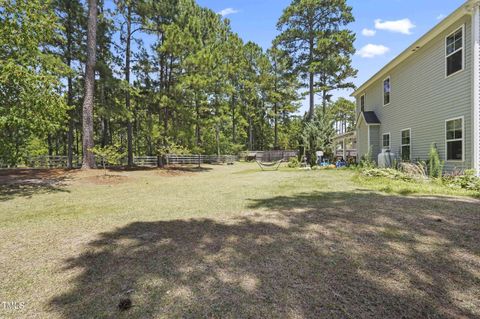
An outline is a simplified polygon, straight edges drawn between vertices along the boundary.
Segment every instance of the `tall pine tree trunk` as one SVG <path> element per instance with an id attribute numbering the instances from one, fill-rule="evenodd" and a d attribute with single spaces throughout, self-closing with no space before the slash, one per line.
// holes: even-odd
<path id="1" fill-rule="evenodd" d="M 220 129 L 218 124 L 216 124 L 215 129 L 216 142 L 217 148 L 217 155 L 219 156 L 221 155 L 220 144 Z"/>
<path id="2" fill-rule="evenodd" d="M 236 118 L 235 114 L 236 110 L 235 104 L 236 102 L 236 98 L 235 94 L 232 94 L 231 103 L 232 121 L 232 140 L 233 144 L 236 144 Z"/>
<path id="3" fill-rule="evenodd" d="M 200 111 L 199 102 L 197 97 L 195 97 L 195 102 L 196 118 L 195 137 L 195 143 L 197 147 L 200 146 L 201 142 L 201 136 L 200 117 Z"/>
<path id="4" fill-rule="evenodd" d="M 276 101 L 274 104 L 274 149 L 277 150 L 279 149 L 278 142 L 278 105 Z"/>
<path id="5" fill-rule="evenodd" d="M 253 127 L 252 120 L 251 116 L 248 116 L 248 120 L 249 126 L 248 124 L 249 138 L 248 148 L 251 152 L 253 149 Z"/>
<path id="6" fill-rule="evenodd" d="M 327 104 L 327 91 L 323 90 L 322 93 L 322 111 L 323 115 L 325 115 Z"/>
<path id="7" fill-rule="evenodd" d="M 85 89 L 83 105 L 83 160 L 82 169 L 91 169 L 95 167 L 95 162 L 93 153 L 91 150 L 94 146 L 93 117 L 94 96 L 95 76 L 96 50 L 97 13 L 97 0 L 88 0 L 89 13 L 88 18 L 87 49 L 87 59 L 85 75 Z"/>
<path id="8" fill-rule="evenodd" d="M 310 122 L 313 118 L 314 112 L 314 74 L 315 73 L 311 72 L 309 74 L 309 108 L 308 119 Z"/>
<path id="9" fill-rule="evenodd" d="M 307 117 L 310 122 L 313 118 L 314 114 L 314 106 L 315 108 L 314 101 L 314 74 L 313 70 L 309 70 L 309 112 Z M 314 45 L 314 41 L 313 32 L 310 32 L 309 47 L 309 65 L 310 69 L 312 67 L 313 59 Z"/>
<path id="10" fill-rule="evenodd" d="M 74 118 L 75 110 L 73 109 L 69 111 L 69 124 L 67 136 L 67 168 L 72 170 L 73 166 L 73 154 L 74 122 Z M 73 107 L 73 90 L 72 79 L 70 76 L 67 81 L 68 81 L 67 103 L 69 107 Z M 70 64 L 69 62 L 69 66 L 70 68 Z"/>
<path id="11" fill-rule="evenodd" d="M 72 108 L 69 112 L 69 123 L 67 137 L 67 168 L 72 170 L 73 166 L 73 147 L 74 121 L 74 117 L 75 112 Z M 66 32 L 67 36 L 67 64 L 70 69 L 72 62 L 72 37 L 73 29 L 71 21 L 72 18 L 70 14 L 71 10 L 69 2 L 68 5 L 68 24 Z M 73 107 L 73 80 L 71 76 L 68 76 L 67 83 L 67 103 L 69 107 Z"/>
<path id="12" fill-rule="evenodd" d="M 130 112 L 131 105 L 130 98 L 130 70 L 131 48 L 131 34 L 132 36 L 131 27 L 131 6 L 128 4 L 127 11 L 126 21 L 127 25 L 126 52 L 125 71 L 125 79 L 128 85 L 126 96 L 126 108 L 127 112 Z M 130 113 L 127 119 L 127 150 L 128 166 L 131 167 L 133 166 L 133 131 L 132 122 L 130 118 Z"/>

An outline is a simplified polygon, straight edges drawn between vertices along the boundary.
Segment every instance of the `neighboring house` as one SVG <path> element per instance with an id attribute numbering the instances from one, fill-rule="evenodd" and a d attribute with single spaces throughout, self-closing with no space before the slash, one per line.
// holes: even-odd
<path id="1" fill-rule="evenodd" d="M 445 162 L 445 170 L 450 171 L 474 168 L 480 173 L 480 25 L 479 0 L 470 0 L 441 22 L 402 53 L 356 90 L 353 94 L 357 101 L 357 135 L 358 159 L 372 150 L 372 156 L 374 160 L 383 149 L 389 149 L 402 161 L 427 160 L 431 144 L 435 144 L 441 157 Z"/>

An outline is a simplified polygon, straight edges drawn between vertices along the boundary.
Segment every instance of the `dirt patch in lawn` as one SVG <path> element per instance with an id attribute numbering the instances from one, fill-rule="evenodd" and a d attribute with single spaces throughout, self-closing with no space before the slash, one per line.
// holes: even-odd
<path id="1" fill-rule="evenodd" d="M 106 175 L 100 175 L 83 177 L 80 181 L 86 183 L 98 185 L 115 185 L 127 182 L 131 177 L 120 175 L 114 175 L 108 174 Z"/>
<path id="2" fill-rule="evenodd" d="M 0 184 L 11 184 L 20 183 L 23 181 L 32 181 L 33 183 L 37 183 L 40 181 L 52 181 L 64 179 L 67 175 L 69 171 L 64 169 L 0 169 Z"/>
<path id="3" fill-rule="evenodd" d="M 190 176 L 198 173 L 202 173 L 207 172 L 212 170 L 213 169 L 207 167 L 189 166 L 171 165 L 162 169 L 157 169 L 155 172 L 156 175 L 167 177 L 186 176 Z"/>
<path id="4" fill-rule="evenodd" d="M 190 176 L 195 174 L 192 172 L 182 170 L 170 169 L 159 169 L 155 171 L 155 175 L 165 177 L 169 177 L 186 176 Z"/>
<path id="5" fill-rule="evenodd" d="M 70 178 L 68 170 L 60 169 L 2 169 L 0 172 L 0 201 L 3 201 L 11 199 L 17 196 L 24 197 L 30 197 L 36 194 L 58 192 L 67 191 L 62 188 L 64 187 Z"/>

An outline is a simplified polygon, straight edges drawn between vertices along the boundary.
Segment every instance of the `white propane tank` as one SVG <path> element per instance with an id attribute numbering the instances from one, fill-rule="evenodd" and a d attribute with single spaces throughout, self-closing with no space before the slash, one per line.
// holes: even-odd
<path id="1" fill-rule="evenodd" d="M 389 168 L 393 167 L 395 160 L 395 154 L 393 153 L 388 149 L 382 149 L 382 154 L 381 152 L 378 156 L 378 167 L 381 168 Z"/>

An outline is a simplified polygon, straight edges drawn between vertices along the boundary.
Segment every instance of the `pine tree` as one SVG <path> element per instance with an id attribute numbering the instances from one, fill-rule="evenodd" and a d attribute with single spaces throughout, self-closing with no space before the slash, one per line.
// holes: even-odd
<path id="1" fill-rule="evenodd" d="M 309 98 L 309 109 L 307 120 L 312 120 L 314 115 L 315 101 L 316 92 L 322 92 L 323 105 L 325 106 L 330 97 L 328 93 L 334 89 L 351 87 L 351 84 L 345 81 L 356 73 L 350 65 L 350 56 L 353 52 L 353 45 L 354 37 L 352 33 L 344 28 L 354 20 L 351 7 L 347 6 L 346 0 L 294 0 L 284 11 L 278 22 L 277 26 L 281 33 L 276 40 L 280 47 L 291 55 L 296 72 L 303 79 L 308 79 L 307 83 Z"/>
<path id="2" fill-rule="evenodd" d="M 291 70 L 292 68 L 292 62 L 289 56 L 274 46 L 267 53 L 271 63 L 272 81 L 272 86 L 269 93 L 269 100 L 272 106 L 274 125 L 274 148 L 279 149 L 279 121 L 288 117 L 292 113 L 298 111 L 298 104 L 296 103 L 299 99 L 298 93 L 299 85 L 297 77 Z"/>
<path id="3" fill-rule="evenodd" d="M 94 155 L 92 151 L 94 144 L 93 115 L 94 99 L 95 75 L 97 28 L 97 17 L 98 11 L 97 4 L 97 0 L 88 0 L 88 9 L 87 58 L 85 77 L 85 89 L 83 107 L 83 158 L 82 169 L 90 169 L 95 167 L 95 162 Z"/>
<path id="4" fill-rule="evenodd" d="M 67 135 L 67 168 L 73 168 L 73 148 L 75 124 L 78 104 L 79 99 L 75 100 L 76 94 L 74 85 L 78 85 L 79 70 L 74 65 L 79 65 L 83 58 L 82 56 L 83 52 L 84 44 L 82 40 L 86 31 L 85 29 L 86 19 L 83 7 L 79 0 L 54 0 L 52 5 L 62 27 L 60 33 L 63 39 L 57 42 L 56 46 L 64 63 L 72 70 L 67 76 L 67 104 L 70 108 L 69 113 L 69 121 Z"/>
<path id="5" fill-rule="evenodd" d="M 328 115 L 332 118 L 338 129 L 338 131 L 345 132 L 353 130 L 355 128 L 356 114 L 355 110 L 356 106 L 354 102 L 351 101 L 344 98 L 340 98 L 329 105 L 328 110 Z"/>

